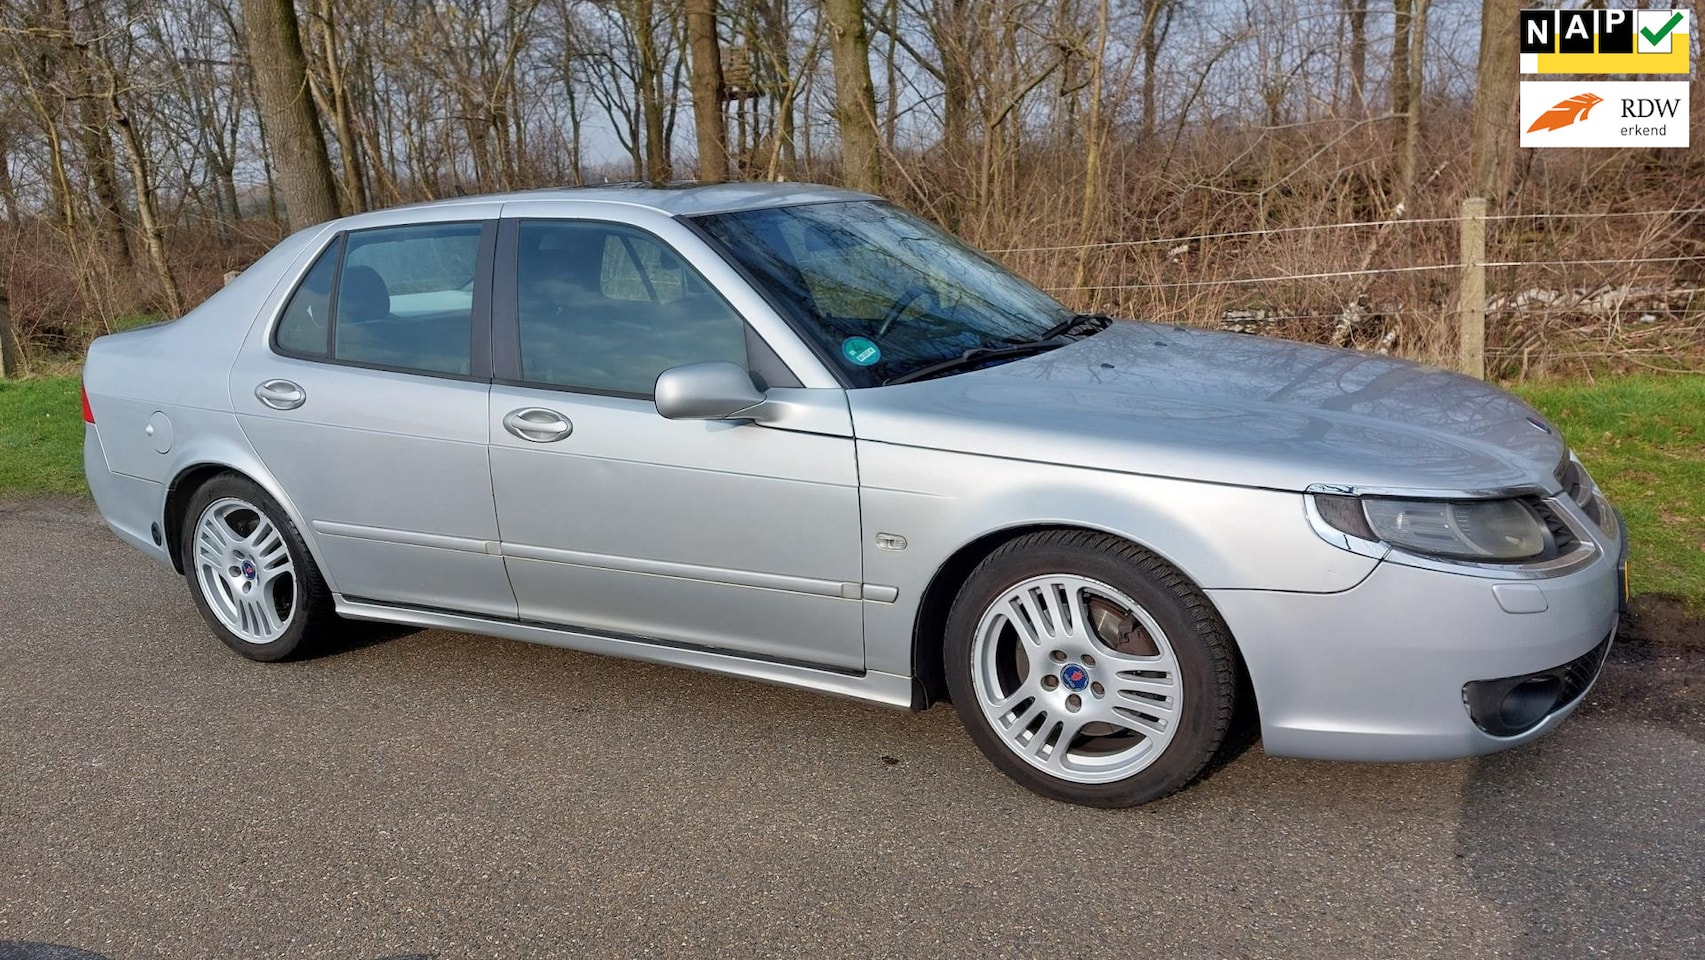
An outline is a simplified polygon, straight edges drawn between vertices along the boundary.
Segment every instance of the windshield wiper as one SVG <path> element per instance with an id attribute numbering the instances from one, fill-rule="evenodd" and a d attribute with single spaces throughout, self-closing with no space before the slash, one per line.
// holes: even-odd
<path id="1" fill-rule="evenodd" d="M 1105 329 L 1114 322 L 1114 318 L 1105 314 L 1079 314 L 1072 315 L 1046 330 L 1036 338 L 1036 342 L 1045 341 L 1074 332 L 1080 327 L 1092 327 L 1094 333 Z"/>
<path id="2" fill-rule="evenodd" d="M 987 346 L 970 348 L 955 356 L 917 368 L 884 381 L 884 385 L 895 385 L 927 378 L 939 374 L 967 368 L 991 360 L 1016 358 L 1046 351 L 1066 345 L 1053 339 L 1045 339 L 1009 346 L 991 347 Z"/>

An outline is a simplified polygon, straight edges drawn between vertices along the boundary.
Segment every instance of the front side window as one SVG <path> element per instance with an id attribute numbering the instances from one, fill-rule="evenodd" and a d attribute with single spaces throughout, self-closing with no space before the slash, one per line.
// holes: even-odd
<path id="1" fill-rule="evenodd" d="M 967 352 L 1030 343 L 1074 315 L 1057 301 L 942 231 L 887 204 L 868 200 L 746 210 L 698 217 L 695 222 L 780 305 L 792 315 L 853 386 L 874 386 Z"/>
<path id="2" fill-rule="evenodd" d="M 516 294 L 522 379 L 528 382 L 602 393 L 650 397 L 659 373 L 672 367 L 696 362 L 725 361 L 747 366 L 744 320 L 699 274 L 666 245 L 647 233 L 615 224 L 589 221 L 524 221 L 519 225 Z"/>
<path id="3" fill-rule="evenodd" d="M 320 257 L 295 291 L 280 320 L 275 340 L 283 352 L 356 364 L 466 376 L 471 370 L 472 318 L 482 230 L 481 223 L 444 223 L 364 230 L 346 234 Z"/>

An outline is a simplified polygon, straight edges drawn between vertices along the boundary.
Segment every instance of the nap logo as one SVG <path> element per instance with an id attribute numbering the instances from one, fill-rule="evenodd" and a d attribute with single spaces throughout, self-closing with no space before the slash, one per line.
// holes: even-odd
<path id="1" fill-rule="evenodd" d="M 1685 10 L 1552 9 L 1520 11 L 1519 29 L 1521 72 L 1528 74 L 1687 74 L 1690 70 L 1690 12 Z"/>
<path id="2" fill-rule="evenodd" d="M 1685 81 L 1522 81 L 1521 86 L 1521 147 L 1689 147 L 1689 83 Z"/>

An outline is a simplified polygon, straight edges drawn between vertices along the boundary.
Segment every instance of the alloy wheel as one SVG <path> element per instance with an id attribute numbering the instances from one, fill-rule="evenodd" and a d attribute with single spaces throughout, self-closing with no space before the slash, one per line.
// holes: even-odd
<path id="1" fill-rule="evenodd" d="M 1012 753 L 1047 775 L 1075 783 L 1105 783 L 1125 779 L 1145 769 L 1160 757 L 1178 729 L 1184 697 L 1179 664 L 1167 637 L 1150 614 L 1123 593 L 1099 581 L 1075 575 L 1053 574 L 1026 579 L 1003 592 L 988 606 L 978 622 L 971 651 L 972 681 L 983 715 L 994 732 Z"/>
<path id="2" fill-rule="evenodd" d="M 297 608 L 297 581 L 295 565 L 280 527 L 253 504 L 238 498 L 220 498 L 207 506 L 194 527 L 194 559 L 199 587 L 210 610 L 230 633 L 247 644 L 269 644 L 279 639 L 290 626 Z"/>

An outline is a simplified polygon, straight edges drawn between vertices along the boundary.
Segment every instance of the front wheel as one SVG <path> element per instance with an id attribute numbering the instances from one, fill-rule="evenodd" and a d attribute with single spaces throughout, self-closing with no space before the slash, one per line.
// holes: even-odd
<path id="1" fill-rule="evenodd" d="M 1166 796 L 1196 779 L 1224 742 L 1237 698 L 1235 657 L 1228 632 L 1207 600 L 1181 573 L 1152 554 L 1115 537 L 1078 531 L 1053 531 L 1019 537 L 995 551 L 976 568 L 962 588 L 949 615 L 945 649 L 947 679 L 955 706 L 974 742 L 1005 774 L 1033 791 L 1063 801 L 1102 807 L 1133 806 Z"/>

